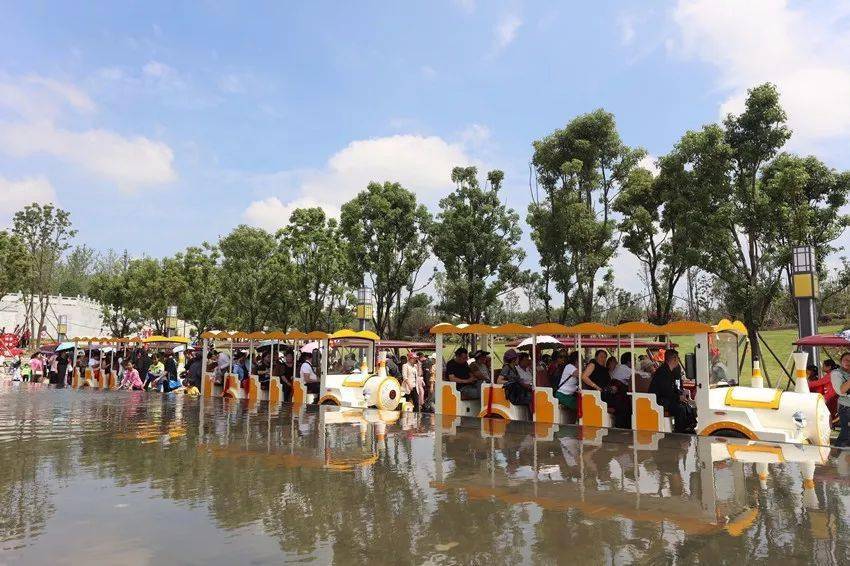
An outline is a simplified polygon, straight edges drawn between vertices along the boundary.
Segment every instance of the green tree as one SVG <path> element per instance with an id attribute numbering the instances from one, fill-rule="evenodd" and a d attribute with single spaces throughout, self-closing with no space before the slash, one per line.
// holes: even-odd
<path id="1" fill-rule="evenodd" d="M 681 218 L 682 230 L 694 239 L 693 247 L 700 250 L 699 265 L 716 277 L 728 312 L 743 319 L 749 330 L 754 357 L 761 355 L 756 335 L 762 327 L 772 302 L 782 290 L 782 276 L 790 263 L 791 247 L 797 243 L 812 243 L 820 248 L 821 257 L 846 220 L 837 211 L 846 200 L 847 178 L 829 171 L 811 158 L 803 159 L 777 154 L 791 135 L 777 89 L 770 83 L 750 89 L 742 114 L 728 116 L 722 125 L 706 125 L 701 130 L 686 133 L 671 153 L 661 159 L 662 172 L 677 189 L 667 197 L 687 213 Z M 813 236 L 822 229 L 827 235 Z"/>
<path id="2" fill-rule="evenodd" d="M 125 250 L 121 256 L 111 251 L 105 254 L 99 261 L 96 270 L 89 283 L 89 296 L 101 304 L 103 320 L 111 335 L 117 337 L 127 337 L 139 329 L 143 320 L 139 300 L 133 293 L 130 283 L 129 266 L 131 261 L 128 254 Z"/>
<path id="3" fill-rule="evenodd" d="M 336 322 L 348 311 L 350 289 L 345 282 L 351 273 L 346 260 L 348 254 L 336 220 L 327 218 L 322 208 L 305 208 L 293 210 L 289 224 L 277 233 L 281 254 L 292 263 L 288 278 L 295 322 L 303 331 L 322 330 L 331 331 Z"/>
<path id="4" fill-rule="evenodd" d="M 786 228 L 775 234 L 787 256 L 783 258 L 789 289 L 791 285 L 791 252 L 795 246 L 808 245 L 814 247 L 818 271 L 823 279 L 827 277 L 825 258 L 839 249 L 834 244 L 848 225 L 848 217 L 840 212 L 847 202 L 847 196 L 850 189 L 850 172 L 838 172 L 828 167 L 814 156 L 802 157 L 782 152 L 763 168 L 761 185 L 767 199 L 777 204 L 774 214 L 779 216 L 778 222 Z"/>
<path id="5" fill-rule="evenodd" d="M 277 303 L 285 299 L 289 285 L 288 264 L 284 255 L 280 254 L 274 237 L 265 230 L 244 225 L 240 225 L 220 240 L 218 246 L 222 255 L 221 271 L 223 300 L 227 313 L 227 321 L 235 330 L 250 331 L 261 330 L 271 322 L 272 314 L 277 311 Z"/>
<path id="6" fill-rule="evenodd" d="M 92 248 L 84 244 L 75 246 L 58 264 L 56 276 L 54 293 L 65 296 L 88 296 L 89 284 L 97 262 L 97 252 Z"/>
<path id="7" fill-rule="evenodd" d="M 209 330 L 222 327 L 226 321 L 223 305 L 223 271 L 221 265 L 221 255 L 217 246 L 205 242 L 198 246 L 192 246 L 175 256 L 182 277 L 186 283 L 177 305 L 179 316 L 193 325 L 199 335 Z"/>
<path id="8" fill-rule="evenodd" d="M 423 284 L 417 282 L 422 267 L 429 255 L 429 233 L 432 217 L 424 205 L 418 204 L 414 193 L 404 188 L 398 183 L 386 182 L 382 184 L 373 182 L 351 201 L 343 205 L 341 213 L 341 233 L 347 242 L 348 265 L 352 270 L 350 280 L 355 287 L 365 280 L 373 290 L 376 306 L 373 322 L 377 333 L 382 336 L 388 334 L 397 338 L 411 310 L 408 305 L 410 297 L 431 282 L 429 277 Z"/>
<path id="9" fill-rule="evenodd" d="M 143 320 L 151 325 L 157 334 L 165 334 L 166 311 L 169 306 L 179 304 L 188 284 L 187 280 L 182 276 L 180 262 L 173 258 L 164 258 L 160 260 L 153 258 L 142 258 L 129 261 L 127 272 L 127 283 L 130 293 L 134 297 Z"/>
<path id="10" fill-rule="evenodd" d="M 681 233 L 682 227 L 681 221 L 686 211 L 681 210 L 681 201 L 677 199 L 665 199 L 665 191 L 677 191 L 677 186 L 664 175 L 655 178 L 647 169 L 637 167 L 631 171 L 614 203 L 614 209 L 623 215 L 619 225 L 623 246 L 637 258 L 644 268 L 645 282 L 648 289 L 651 306 L 649 316 L 650 321 L 657 324 L 665 324 L 671 320 L 675 303 L 675 290 L 690 266 L 695 265 L 697 252 L 689 245 L 691 240 Z"/>
<path id="11" fill-rule="evenodd" d="M 563 128 L 534 143 L 533 165 L 536 183 L 532 190 L 532 199 L 527 220 L 532 229 L 532 236 L 541 258 L 542 282 L 538 295 L 543 301 L 547 316 L 551 316 L 550 283 L 562 295 L 564 307 L 561 311 L 560 322 L 565 322 L 568 316 L 588 320 L 592 317 L 596 297 L 597 275 L 610 261 L 617 251 L 616 224 L 612 217 L 614 199 L 633 168 L 645 154 L 644 150 L 630 148 L 621 142 L 613 114 L 600 110 L 576 117 Z"/>
<path id="12" fill-rule="evenodd" d="M 0 298 L 11 292 L 20 290 L 26 279 L 26 275 L 28 271 L 28 257 L 26 249 L 20 240 L 15 236 L 4 230 L 0 232 Z"/>
<path id="13" fill-rule="evenodd" d="M 450 317 L 457 317 L 469 323 L 481 323 L 486 312 L 499 303 L 500 298 L 508 292 L 523 285 L 528 276 L 519 267 L 525 256 L 524 252 L 518 245 L 521 234 L 517 214 L 500 201 L 499 194 L 504 174 L 495 170 L 488 172 L 486 187 L 479 186 L 476 167 L 454 167 L 451 177 L 457 188 L 439 203 L 440 210 L 432 229 L 433 252 L 444 265 L 445 273 L 437 283 L 441 302 L 438 309 Z"/>
<path id="14" fill-rule="evenodd" d="M 69 213 L 51 204 L 32 203 L 16 213 L 13 219 L 13 233 L 23 245 L 28 257 L 23 290 L 24 290 L 28 324 L 37 349 L 40 345 L 41 335 L 50 306 L 50 294 L 55 285 L 57 266 L 63 253 L 69 248 L 71 239 L 77 234 L 72 227 Z"/>

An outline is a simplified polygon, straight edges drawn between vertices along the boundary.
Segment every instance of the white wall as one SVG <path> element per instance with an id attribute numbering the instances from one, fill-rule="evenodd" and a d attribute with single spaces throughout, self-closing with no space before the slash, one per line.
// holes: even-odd
<path id="1" fill-rule="evenodd" d="M 50 305 L 45 322 L 47 333 L 51 338 L 56 339 L 58 319 L 60 315 L 66 315 L 68 319 L 68 325 L 67 336 L 87 336 L 108 334 L 108 329 L 103 327 L 100 304 L 85 297 L 73 297 L 51 296 Z M 25 318 L 25 306 L 20 293 L 13 293 L 0 298 L 0 327 L 5 327 L 7 332 L 12 332 L 17 325 L 23 325 Z"/>

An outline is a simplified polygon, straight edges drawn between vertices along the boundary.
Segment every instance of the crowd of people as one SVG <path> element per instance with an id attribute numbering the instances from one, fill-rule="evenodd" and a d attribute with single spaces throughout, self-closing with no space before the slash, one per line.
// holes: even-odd
<path id="1" fill-rule="evenodd" d="M 74 368 L 83 376 L 89 367 L 93 374 L 110 370 L 118 376 L 119 389 L 170 391 L 185 389 L 187 393 L 196 394 L 201 378 L 200 370 L 201 360 L 199 352 L 190 349 L 183 353 L 176 353 L 169 350 L 162 352 L 151 351 L 143 346 L 127 351 L 120 351 L 112 348 L 92 351 L 78 349 L 74 360 L 74 349 L 51 353 L 35 352 L 25 359 L 17 357 L 10 364 L 13 380 L 36 383 L 45 381 L 58 388 L 64 388 L 72 383 Z"/>

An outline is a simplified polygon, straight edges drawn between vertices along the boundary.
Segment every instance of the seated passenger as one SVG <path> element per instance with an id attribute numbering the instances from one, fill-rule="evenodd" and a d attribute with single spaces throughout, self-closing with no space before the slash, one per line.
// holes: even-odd
<path id="1" fill-rule="evenodd" d="M 620 363 L 618 363 L 611 374 L 612 379 L 625 386 L 627 390 L 631 390 L 632 360 L 631 352 L 624 352 L 620 358 Z M 635 374 L 636 387 L 640 392 L 641 388 L 640 385 L 643 380 L 649 381 L 650 375 L 636 369 Z"/>
<path id="2" fill-rule="evenodd" d="M 583 389 L 592 389 L 603 392 L 610 386 L 610 375 L 608 372 L 606 364 L 608 356 L 606 350 L 597 350 L 593 359 L 586 365 L 581 377 L 583 386 Z"/>
<path id="3" fill-rule="evenodd" d="M 539 374 L 537 386 L 544 386 L 556 389 L 555 384 L 559 382 L 567 362 L 568 355 L 566 349 L 560 349 L 552 355 L 550 363 L 547 365 L 546 369 L 545 378 L 548 383 L 544 383 Z"/>
<path id="4" fill-rule="evenodd" d="M 525 353 L 518 355 L 514 349 L 508 349 L 503 356 L 504 364 L 497 379 L 497 383 L 503 384 L 506 398 L 513 404 L 520 406 L 528 406 L 531 402 L 531 383 L 530 356 Z M 523 360 L 524 368 L 520 367 L 520 359 L 524 356 Z M 527 383 L 522 376 L 527 373 L 528 375 Z"/>
<path id="5" fill-rule="evenodd" d="M 342 367 L 344 373 L 350 373 L 357 368 L 356 355 L 353 353 L 349 353 L 345 358 L 343 362 L 343 369 Z"/>
<path id="6" fill-rule="evenodd" d="M 670 349 L 665 352 L 664 363 L 654 372 L 648 391 L 656 395 L 657 402 L 674 419 L 674 432 L 694 432 L 696 424 L 696 412 L 689 399 L 685 396 L 682 386 L 682 374 L 677 350 Z"/>
<path id="7" fill-rule="evenodd" d="M 614 426 L 621 428 L 631 428 L 631 403 L 625 389 L 619 382 L 612 382 L 607 366 L 608 353 L 604 350 L 597 350 L 593 359 L 588 363 L 583 372 L 581 378 L 584 389 L 593 389 L 600 392 L 602 401 L 606 403 L 614 412 Z"/>
<path id="8" fill-rule="evenodd" d="M 565 365 L 562 374 L 553 385 L 554 394 L 558 401 L 564 408 L 567 415 L 567 424 L 573 424 L 577 421 L 578 407 L 578 394 L 577 396 L 579 375 L 578 364 L 578 352 L 573 352 L 567 356 Z"/>
<path id="9" fill-rule="evenodd" d="M 469 365 L 470 375 L 481 382 L 489 382 L 491 378 L 491 360 L 490 353 L 484 350 L 479 350 L 474 353 L 473 360 Z"/>
<path id="10" fill-rule="evenodd" d="M 517 365 L 517 370 L 521 382 L 530 390 L 532 385 L 533 377 L 533 372 L 531 355 L 526 352 L 520 352 Z"/>
<path id="11" fill-rule="evenodd" d="M 447 363 L 445 368 L 446 380 L 454 383 L 461 395 L 461 399 L 472 400 L 481 398 L 481 381 L 476 377 L 471 375 L 470 367 L 468 363 L 468 350 L 464 348 L 458 348 L 455 352 L 454 358 Z"/>

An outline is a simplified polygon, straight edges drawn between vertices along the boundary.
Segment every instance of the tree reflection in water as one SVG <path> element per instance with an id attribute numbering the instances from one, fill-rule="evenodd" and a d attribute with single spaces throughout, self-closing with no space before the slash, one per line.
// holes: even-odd
<path id="1" fill-rule="evenodd" d="M 275 540 L 285 556 L 324 557 L 337 563 L 420 563 L 442 561 L 455 563 L 586 562 L 590 563 L 774 561 L 844 564 L 848 556 L 848 455 L 835 452 L 814 468 L 814 483 L 805 482 L 809 455 L 786 450 L 783 463 L 756 466 L 755 462 L 779 453 L 741 450 L 724 441 L 683 436 L 640 437 L 629 431 L 583 431 L 570 427 L 541 429 L 525 424 L 307 407 L 270 411 L 263 405 L 130 393 L 0 389 L 0 535 L 4 551 L 26 555 L 27 548 L 61 542 L 69 530 L 51 520 L 61 491 L 83 476 L 106 481 L 118 488 L 144 489 L 154 497 L 209 516 L 217 530 L 236 535 L 185 543 L 185 552 L 204 545 L 227 545 L 247 559 L 254 555 L 240 529 L 252 528 Z M 155 518 L 135 508 L 134 520 L 142 531 Z M 112 518 L 93 516 L 94 525 Z"/>

